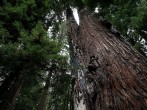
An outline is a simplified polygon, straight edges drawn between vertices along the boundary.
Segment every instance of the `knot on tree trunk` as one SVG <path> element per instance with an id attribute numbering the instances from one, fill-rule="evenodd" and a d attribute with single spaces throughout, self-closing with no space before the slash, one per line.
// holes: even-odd
<path id="1" fill-rule="evenodd" d="M 99 63 L 98 62 L 98 57 L 97 57 L 93 55 L 94 56 L 90 56 L 90 60 L 87 68 L 88 68 L 88 72 L 91 73 L 95 73 L 98 67 L 100 67 Z"/>

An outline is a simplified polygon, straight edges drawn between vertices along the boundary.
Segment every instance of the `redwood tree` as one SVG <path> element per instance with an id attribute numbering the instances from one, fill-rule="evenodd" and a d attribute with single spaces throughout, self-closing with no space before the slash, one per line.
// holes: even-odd
<path id="1" fill-rule="evenodd" d="M 85 9 L 84 9 L 79 12 L 80 18 L 80 22 L 79 27 L 76 23 L 70 11 L 67 11 L 67 20 L 69 41 L 71 50 L 72 58 L 72 65 L 75 71 L 72 73 L 74 81 L 74 90 L 73 94 L 74 100 L 74 109 L 77 110 L 146 110 L 147 108 L 147 62 L 145 58 L 137 51 L 133 48 L 131 46 L 127 41 L 122 38 L 119 34 L 115 33 L 105 21 L 101 21 Z"/>
<path id="2" fill-rule="evenodd" d="M 57 39 L 53 36 L 58 36 L 59 26 L 61 20 L 65 21 L 63 11 L 67 9 L 67 18 L 69 42 L 71 52 L 72 74 L 73 79 L 72 82 L 73 96 L 74 100 L 70 104 L 71 106 L 74 101 L 74 106 L 69 107 L 70 95 L 70 87 L 68 83 L 70 80 L 69 75 L 60 73 L 65 73 L 65 68 L 64 68 L 56 74 L 51 74 L 55 76 L 51 81 L 48 78 L 46 84 L 42 92 L 41 101 L 38 105 L 38 109 L 42 109 L 47 108 L 45 103 L 47 98 L 50 98 L 48 109 L 61 109 L 65 110 L 69 109 L 82 110 L 146 110 L 147 106 L 147 87 L 146 74 L 147 72 L 146 59 L 130 46 L 125 40 L 120 37 L 119 33 L 111 28 L 111 24 L 103 20 L 97 18 L 90 12 L 84 9 L 85 5 L 92 11 L 96 7 L 103 8 L 108 6 L 115 1 L 117 5 L 127 1 L 123 0 L 119 0 L 117 3 L 116 0 L 111 0 L 108 2 L 105 0 L 70 0 L 72 1 L 64 0 L 42 0 L 44 1 L 36 0 L 32 0 L 8 1 L 2 0 L 0 6 L 2 7 L 0 13 L 1 24 L 0 27 L 0 36 L 2 36 L 0 39 L 0 78 L 2 78 L 0 86 L 0 109 L 5 110 L 10 108 L 14 104 L 17 99 L 20 105 L 23 105 L 24 110 L 28 108 L 24 106 L 28 100 L 26 100 L 30 94 L 35 92 L 27 91 L 31 93 L 27 94 L 20 92 L 29 82 L 34 82 L 30 79 L 38 80 L 37 78 L 30 76 L 41 76 L 37 73 L 44 70 L 49 69 L 52 59 L 57 59 L 60 49 L 55 42 L 50 41 L 46 35 L 47 30 L 51 25 L 52 38 Z M 80 25 L 78 26 L 73 18 L 71 10 L 66 7 L 78 7 L 80 16 Z M 139 24 L 141 19 L 144 23 L 146 19 L 142 20 L 142 19 L 147 17 L 140 17 Z M 146 35 L 146 30 L 142 30 L 138 29 Z M 28 109 L 35 109 L 37 104 L 33 104 L 36 105 Z M 114 14 L 111 13 L 114 10 L 109 10 L 113 18 Z M 18 110 L 21 109 L 21 106 L 14 108 Z M 18 100 L 17 95 L 23 96 Z M 138 13 L 138 16 L 146 14 Z M 23 103 L 22 99 L 27 97 Z M 138 5 L 138 0 L 134 3 Z M 139 27 L 144 28 L 146 25 L 141 26 Z M 133 18 L 133 21 L 137 19 L 138 18 Z M 116 8 L 114 4 L 112 8 Z M 141 10 L 144 9 L 141 5 Z M 119 13 L 122 13 L 121 8 Z M 128 1 L 132 3 L 132 0 Z M 138 25 L 134 26 L 138 28 Z M 59 38 L 63 40 L 62 37 Z M 50 94 L 47 96 L 50 91 Z M 122 21 L 122 19 L 118 18 Z"/>

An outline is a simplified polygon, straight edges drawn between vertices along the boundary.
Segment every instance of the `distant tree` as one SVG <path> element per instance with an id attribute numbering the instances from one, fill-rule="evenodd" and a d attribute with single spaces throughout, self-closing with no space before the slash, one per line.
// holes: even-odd
<path id="1" fill-rule="evenodd" d="M 147 2 L 144 0 L 133 0 L 125 1 L 121 0 L 121 2 L 119 2 L 115 0 L 109 7 L 100 8 L 100 12 L 105 18 L 106 19 L 112 23 L 114 28 L 116 28 L 121 34 L 122 35 L 136 48 L 139 52 L 145 56 L 146 56 L 146 51 L 147 51 L 145 46 L 146 44 L 146 28 L 147 16 L 146 8 L 144 7 L 147 7 Z"/>
<path id="2" fill-rule="evenodd" d="M 146 56 L 146 49 L 145 45 L 146 41 L 146 10 L 147 2 L 144 0 L 128 0 L 130 1 L 122 0 L 117 1 L 115 0 L 92 0 L 42 0 L 43 1 L 37 0 L 0 0 L 0 7 L 0 69 L 0 110 L 59 110 L 110 110 L 146 110 L 147 106 L 147 79 L 147 73 L 146 58 L 139 54 Z M 72 7 L 78 9 L 80 19 L 80 23 L 78 26 L 73 17 Z M 71 66 L 68 65 L 67 51 L 69 47 L 70 53 L 70 58 Z M 135 47 L 140 53 L 137 52 L 133 47 Z M 68 39 L 69 46 L 66 44 Z M 128 40 L 133 46 L 129 45 Z M 71 68 L 71 73 L 70 75 L 69 68 Z M 95 8 L 98 12 L 95 13 Z"/>
<path id="3" fill-rule="evenodd" d="M 50 38 L 47 33 L 48 29 L 52 24 L 52 28 L 56 28 L 53 31 L 58 31 L 58 24 L 62 18 L 57 14 L 53 16 L 49 16 L 50 13 L 53 12 L 50 1 L 46 0 L 42 1 L 34 0 L 24 1 L 6 1 L 2 2 L 0 12 L 0 37 L 1 35 L 0 42 L 0 60 L 1 58 L 0 67 L 0 76 L 1 80 L 0 91 L 0 110 L 6 110 L 10 109 L 14 105 L 18 95 L 22 95 L 22 99 L 24 94 L 25 88 L 32 88 L 27 86 L 30 81 L 30 86 L 34 82 L 38 80 L 39 76 L 44 76 L 40 73 L 46 73 L 42 71 L 49 71 L 51 65 L 53 60 L 57 59 L 67 61 L 60 53 L 61 49 L 61 45 L 55 38 L 54 40 L 52 32 Z M 56 17 L 58 17 L 58 21 L 56 23 Z M 21 102 L 17 101 L 17 106 L 19 102 Z M 28 109 L 25 107 L 22 109 Z M 22 94 L 20 93 L 23 89 Z M 18 99 L 22 100 L 21 97 Z M 35 109 L 36 104 L 33 108 Z M 29 92 L 28 90 L 28 94 L 30 94 Z M 23 103 L 25 103 L 25 99 L 24 101 Z M 32 81 L 31 80 L 36 80 Z"/>

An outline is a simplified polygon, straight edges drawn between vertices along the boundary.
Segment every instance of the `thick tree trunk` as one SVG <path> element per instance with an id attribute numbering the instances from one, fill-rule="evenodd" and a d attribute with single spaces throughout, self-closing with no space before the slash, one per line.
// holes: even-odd
<path id="1" fill-rule="evenodd" d="M 46 83 L 41 96 L 40 100 L 38 104 L 37 110 L 45 110 L 46 105 L 46 101 L 47 97 L 50 84 L 50 81 L 52 73 L 49 73 L 47 79 L 46 78 Z"/>
<path id="2" fill-rule="evenodd" d="M 0 110 L 10 110 L 13 105 L 15 104 L 15 101 L 17 97 L 18 96 L 23 84 L 23 74 L 19 74 L 17 78 L 15 80 L 7 94 L 7 95 L 3 101 L 0 106 Z"/>
<path id="3" fill-rule="evenodd" d="M 72 88 L 71 94 L 73 95 L 74 93 L 73 89 L 74 90 L 75 81 L 78 77 L 78 74 L 77 74 L 79 66 L 80 66 L 78 61 L 78 57 L 77 57 L 75 52 L 74 49 L 75 47 L 73 42 L 73 38 L 77 38 L 78 34 L 78 28 L 79 28 L 77 24 L 74 19 L 73 14 L 72 16 L 72 11 L 69 7 L 66 11 L 67 23 L 68 35 L 68 39 L 70 54 L 70 58 L 71 68 L 72 68 L 71 70 L 72 80 L 71 84 Z M 74 110 L 74 95 L 71 99 L 70 108 L 72 110 Z"/>
<path id="4" fill-rule="evenodd" d="M 110 28 L 108 28 L 104 22 L 98 20 L 95 16 L 91 15 L 86 11 L 80 11 L 80 27 L 76 24 L 72 16 L 68 16 L 68 30 L 69 36 L 71 40 L 72 45 L 74 48 L 75 55 L 77 58 L 80 66 L 77 69 L 76 77 L 74 87 L 74 96 L 75 110 L 147 110 L 147 63 L 146 59 L 129 45 L 126 41 L 121 39 L 120 36 L 116 36 Z"/>

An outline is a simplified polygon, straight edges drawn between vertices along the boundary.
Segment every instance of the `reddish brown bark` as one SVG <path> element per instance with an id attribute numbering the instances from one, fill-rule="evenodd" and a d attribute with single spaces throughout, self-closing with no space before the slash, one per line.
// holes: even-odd
<path id="1" fill-rule="evenodd" d="M 74 48 L 75 55 L 77 58 L 81 68 L 78 68 L 78 77 L 75 82 L 74 91 L 75 102 L 77 102 L 77 106 L 79 106 L 82 99 L 85 106 L 80 110 L 139 110 L 147 110 L 147 102 L 146 104 L 147 96 L 147 62 L 145 58 L 128 44 L 125 40 L 121 40 L 118 35 L 117 37 L 105 26 L 103 22 L 98 20 L 95 16 L 91 15 L 86 11 L 82 11 L 80 14 L 81 19 L 79 28 L 74 21 L 72 17 L 68 17 L 68 26 L 69 30 L 68 31 L 72 44 Z M 79 110 L 78 107 L 74 110 Z M 83 95 L 79 95 L 80 92 Z"/>

